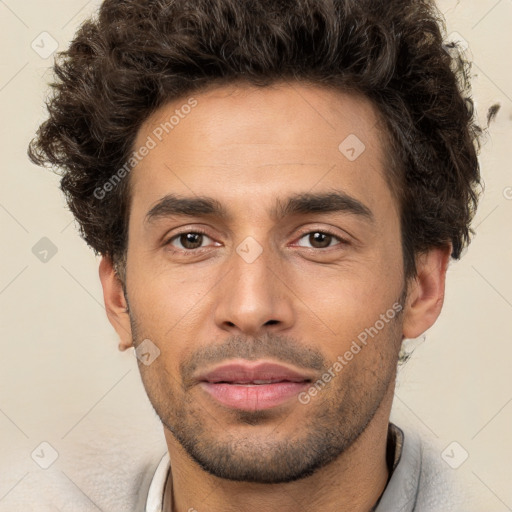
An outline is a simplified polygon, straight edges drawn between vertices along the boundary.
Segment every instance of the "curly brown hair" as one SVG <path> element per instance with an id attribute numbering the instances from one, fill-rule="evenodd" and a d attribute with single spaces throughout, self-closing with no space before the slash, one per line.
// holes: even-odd
<path id="1" fill-rule="evenodd" d="M 111 257 L 115 263 L 124 261 L 130 203 L 129 179 L 122 180 L 111 193 L 100 199 L 93 192 L 106 183 L 129 159 L 139 127 L 157 109 L 168 102 L 212 86 L 242 82 L 262 87 L 286 80 L 302 81 L 363 95 L 375 104 L 386 126 L 389 183 L 400 204 L 405 276 L 415 276 L 415 254 L 452 243 L 452 257 L 458 259 L 470 239 L 470 224 L 476 210 L 481 182 L 477 156 L 481 129 L 475 124 L 469 82 L 469 65 L 452 44 L 451 49 L 443 45 L 444 23 L 432 0 L 183 0 L 104 0 L 97 17 L 82 24 L 68 50 L 58 55 L 54 69 L 56 76 L 52 94 L 47 103 L 49 115 L 29 147 L 29 156 L 36 164 L 50 164 L 62 171 L 61 188 L 80 227 L 81 235 L 97 254 Z"/>

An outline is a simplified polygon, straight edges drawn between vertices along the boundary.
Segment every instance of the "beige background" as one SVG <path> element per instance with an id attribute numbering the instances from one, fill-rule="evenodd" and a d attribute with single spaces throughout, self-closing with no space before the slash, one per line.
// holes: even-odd
<path id="1" fill-rule="evenodd" d="M 93 482 L 83 479 L 73 462 L 85 462 L 88 456 L 98 468 L 98 474 L 128 472 L 141 453 L 158 455 L 166 450 L 161 428 L 142 388 L 133 352 L 118 353 L 116 336 L 106 319 L 97 272 L 98 261 L 78 235 L 58 187 L 58 177 L 31 164 L 26 157 L 26 146 L 44 115 L 43 102 L 53 57 L 43 58 L 30 46 L 45 37 L 45 49 L 51 48 L 49 36 L 40 36 L 46 30 L 62 49 L 66 47 L 79 23 L 95 10 L 99 1 L 0 0 L 0 27 L 3 45 L 0 64 L 1 154 L 0 220 L 2 228 L 0 279 L 1 352 L 0 363 L 0 511 L 17 511 L 13 502 L 40 503 L 30 510 L 97 510 L 104 507 L 101 496 L 95 495 Z M 480 158 L 486 189 L 475 224 L 477 235 L 461 261 L 450 264 L 446 301 L 441 317 L 400 373 L 393 416 L 397 422 L 407 422 L 440 444 L 439 455 L 453 440 L 458 443 L 451 455 L 458 459 L 466 449 L 470 457 L 455 472 L 465 476 L 484 502 L 486 512 L 512 511 L 512 376 L 512 238 L 509 231 L 512 218 L 512 175 L 510 168 L 512 125 L 512 0 L 443 0 L 439 4 L 448 21 L 448 33 L 458 32 L 469 44 L 469 53 L 474 61 L 474 91 L 480 118 L 484 125 L 487 109 L 497 101 L 502 106 Z M 31 250 L 42 237 L 48 237 L 59 251 L 44 264 Z M 54 489 L 57 477 L 82 493 L 82 500 L 66 504 Z M 35 463 L 30 454 L 52 451 L 40 443 L 49 442 L 59 456 L 47 471 Z M 121 464 L 112 461 L 111 453 L 125 454 Z"/>

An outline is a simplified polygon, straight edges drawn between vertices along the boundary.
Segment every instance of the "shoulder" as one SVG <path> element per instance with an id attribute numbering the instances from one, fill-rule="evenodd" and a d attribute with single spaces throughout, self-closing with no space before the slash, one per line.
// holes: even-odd
<path id="1" fill-rule="evenodd" d="M 70 443 L 50 443 L 58 453 L 58 457 L 52 465 L 46 469 L 40 468 L 28 457 L 19 457 L 19 447 L 12 454 L 2 458 L 0 469 L 0 486 L 3 491 L 0 496 L 0 512 L 9 512 L 27 510 L 38 512 L 51 512 L 57 510 L 99 510 L 121 512 L 141 512 L 145 509 L 149 488 L 166 447 L 161 437 L 144 438 L 103 431 L 99 428 L 95 433 L 99 436 L 89 435 Z"/>
<path id="2" fill-rule="evenodd" d="M 453 468 L 443 459 L 442 454 L 446 447 L 441 447 L 436 441 L 420 436 L 413 428 L 400 426 L 400 430 L 403 434 L 403 443 L 401 456 L 378 506 L 376 512 L 477 512 L 481 509 L 475 503 L 467 477 L 464 472 Z"/>

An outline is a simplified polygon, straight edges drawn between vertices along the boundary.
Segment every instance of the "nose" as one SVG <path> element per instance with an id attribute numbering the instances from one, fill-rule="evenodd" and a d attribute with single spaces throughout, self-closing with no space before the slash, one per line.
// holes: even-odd
<path id="1" fill-rule="evenodd" d="M 229 272 L 216 289 L 215 322 L 218 327 L 233 334 L 242 334 L 256 337 L 262 335 L 270 329 L 276 332 L 285 330 L 292 326 L 294 321 L 293 294 L 290 286 L 286 282 L 286 275 L 276 257 L 272 255 L 270 250 L 266 249 L 253 261 L 247 260 L 234 251 L 227 264 Z"/>

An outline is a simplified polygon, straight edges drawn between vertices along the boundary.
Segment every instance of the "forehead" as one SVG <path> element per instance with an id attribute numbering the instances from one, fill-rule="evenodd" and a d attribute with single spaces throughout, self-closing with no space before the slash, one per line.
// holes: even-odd
<path id="1" fill-rule="evenodd" d="M 295 193 L 343 188 L 354 197 L 364 198 L 370 208 L 388 188 L 384 175 L 385 150 L 378 115 L 370 101 L 358 95 L 347 94 L 321 87 L 294 83 L 263 87 L 232 85 L 190 95 L 169 103 L 157 110 L 140 128 L 134 146 L 134 151 L 146 145 L 152 147 L 135 167 L 130 176 L 133 208 L 148 207 L 167 193 L 216 197 L 234 202 L 248 210 L 255 207 L 250 200 L 259 197 L 264 202 L 263 194 L 279 198 L 284 190 Z"/>

